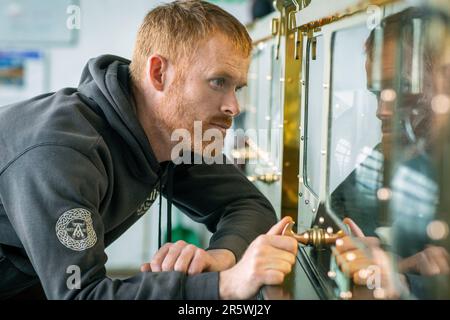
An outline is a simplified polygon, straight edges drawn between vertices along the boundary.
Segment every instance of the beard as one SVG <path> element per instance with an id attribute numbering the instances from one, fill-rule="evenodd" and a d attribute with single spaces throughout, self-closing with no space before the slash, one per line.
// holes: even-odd
<path id="1" fill-rule="evenodd" d="M 183 83 L 182 79 L 178 79 L 170 86 L 167 96 L 163 99 L 162 108 L 158 110 L 158 118 L 163 120 L 158 125 L 163 131 L 168 133 L 173 144 L 172 149 L 177 145 L 181 143 L 183 152 L 187 152 L 199 154 L 211 157 L 217 157 L 222 153 L 225 137 L 225 130 L 216 128 L 212 123 L 227 127 L 230 127 L 232 123 L 232 117 L 222 114 L 217 115 L 201 119 L 202 114 L 198 114 L 197 102 L 191 101 L 180 92 L 183 87 Z M 186 134 L 190 137 L 186 139 Z M 175 140 L 171 139 L 175 136 Z"/>

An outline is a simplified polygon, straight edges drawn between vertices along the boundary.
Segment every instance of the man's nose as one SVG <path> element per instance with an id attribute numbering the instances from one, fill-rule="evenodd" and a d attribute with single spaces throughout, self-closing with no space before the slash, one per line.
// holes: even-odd
<path id="1" fill-rule="evenodd" d="M 225 114 L 231 117 L 235 117 L 239 115 L 240 113 L 240 108 L 238 100 L 235 92 L 233 92 L 226 98 L 221 107 L 221 111 Z"/>
<path id="2" fill-rule="evenodd" d="M 393 114 L 393 109 L 392 102 L 388 102 L 384 101 L 381 100 L 378 105 L 376 116 L 381 120 L 386 120 L 392 118 Z"/>

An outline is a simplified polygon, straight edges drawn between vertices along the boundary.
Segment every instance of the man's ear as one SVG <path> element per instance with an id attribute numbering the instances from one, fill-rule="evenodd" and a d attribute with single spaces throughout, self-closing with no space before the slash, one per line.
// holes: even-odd
<path id="1" fill-rule="evenodd" d="M 147 70 L 149 83 L 158 91 L 162 91 L 165 87 L 166 75 L 168 64 L 167 60 L 163 57 L 159 55 L 153 55 L 149 57 L 147 65 Z"/>

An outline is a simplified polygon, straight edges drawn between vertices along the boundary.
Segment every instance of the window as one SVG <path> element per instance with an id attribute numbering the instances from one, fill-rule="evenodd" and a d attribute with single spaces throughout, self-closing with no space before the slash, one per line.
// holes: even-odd
<path id="1" fill-rule="evenodd" d="M 332 43 L 332 64 L 329 130 L 330 137 L 328 153 L 329 157 L 328 190 L 330 206 L 334 214 L 340 217 L 349 216 L 357 223 L 372 234 L 375 226 L 373 217 L 376 213 L 376 192 L 380 187 L 380 180 L 382 176 L 382 155 L 379 150 L 381 127 L 380 120 L 376 117 L 377 105 L 376 96 L 369 89 L 366 47 L 371 32 L 363 25 L 355 28 L 345 29 L 334 33 Z"/>
<path id="2" fill-rule="evenodd" d="M 280 80 L 282 75 L 281 72 L 281 60 L 276 60 L 276 43 L 271 46 L 271 85 L 270 112 L 271 122 L 269 134 L 269 139 L 271 151 L 271 157 L 277 170 L 273 171 L 281 171 L 281 160 L 283 141 L 283 131 L 282 127 L 283 121 L 282 117 L 283 113 L 282 94 L 283 87 Z"/>
<path id="3" fill-rule="evenodd" d="M 304 175 L 305 179 L 304 184 L 317 196 L 319 193 L 320 187 L 321 165 L 321 150 L 323 97 L 323 83 L 324 63 L 323 40 L 321 35 L 309 40 L 307 46 L 307 63 L 306 72 L 307 82 L 305 118 L 306 116 L 305 129 L 305 168 Z"/>
<path id="4" fill-rule="evenodd" d="M 333 37 L 329 146 L 328 207 L 338 218 L 350 217 L 367 236 L 377 237 L 380 244 L 373 247 L 365 247 L 369 257 L 377 250 L 377 266 L 385 277 L 381 286 L 396 291 L 396 297 L 415 297 L 425 299 L 448 298 L 448 289 L 450 264 L 449 255 L 449 209 L 450 171 L 448 167 L 449 151 L 450 78 L 448 52 L 450 41 L 450 18 L 442 14 L 436 15 L 424 8 L 409 8 L 384 18 L 380 28 L 369 31 L 365 26 L 337 31 Z"/>

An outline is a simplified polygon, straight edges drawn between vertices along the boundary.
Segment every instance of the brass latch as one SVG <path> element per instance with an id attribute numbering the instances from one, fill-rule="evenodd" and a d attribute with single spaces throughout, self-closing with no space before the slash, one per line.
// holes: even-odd
<path id="1" fill-rule="evenodd" d="M 295 10 L 289 12 L 288 18 L 288 22 L 289 30 L 294 30 L 294 58 L 295 60 L 299 60 L 299 52 L 301 40 L 300 39 L 300 33 L 298 29 L 297 28 L 296 15 L 300 10 L 300 6 L 296 0 L 292 0 L 292 1 L 295 6 Z"/>
<path id="2" fill-rule="evenodd" d="M 338 239 L 344 237 L 345 233 L 341 230 L 336 233 L 330 233 L 326 232 L 323 228 L 320 228 L 316 226 L 311 229 L 304 232 L 300 234 L 295 233 L 293 230 L 294 222 L 290 222 L 290 223 L 286 225 L 282 233 L 282 235 L 294 237 L 297 241 L 305 245 L 313 246 L 316 248 L 320 248 L 324 246 L 334 245 Z"/>
<path id="3" fill-rule="evenodd" d="M 281 36 L 283 32 L 283 24 L 284 18 L 283 14 L 284 10 L 284 1 L 282 0 L 274 0 L 273 2 L 273 6 L 278 12 L 279 10 L 279 18 L 277 19 L 273 19 L 272 22 L 272 35 L 277 37 L 276 51 L 275 58 L 277 60 L 279 60 L 279 56 L 281 43 Z"/>
<path id="4" fill-rule="evenodd" d="M 267 184 L 271 184 L 276 182 L 280 180 L 280 174 L 274 173 L 268 173 L 264 174 L 251 176 L 246 177 L 252 182 L 259 181 Z"/>

